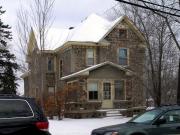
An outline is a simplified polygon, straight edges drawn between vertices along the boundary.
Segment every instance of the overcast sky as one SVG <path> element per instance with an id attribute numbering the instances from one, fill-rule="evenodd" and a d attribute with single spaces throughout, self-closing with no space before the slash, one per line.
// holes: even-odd
<path id="1" fill-rule="evenodd" d="M 115 0 L 55 0 L 54 9 L 54 15 L 55 19 L 54 22 L 53 27 L 66 28 L 70 27 L 79 23 L 86 18 L 89 14 L 94 13 L 102 14 L 107 10 L 109 9 L 117 3 Z M 6 11 L 6 13 L 4 16 L 6 23 L 10 24 L 13 28 L 17 21 L 16 20 L 16 13 L 21 4 L 24 6 L 28 6 L 30 0 L 1 0 L 0 1 L 2 1 L 1 4 Z"/>
<path id="2" fill-rule="evenodd" d="M 55 2 L 53 11 L 54 19 L 55 17 L 52 27 L 57 28 L 63 28 L 61 29 L 72 27 L 70 26 L 75 26 L 81 22 L 83 20 L 89 15 L 92 13 L 96 13 L 101 15 L 117 3 L 115 0 L 55 0 Z M 16 38 L 15 27 L 15 26 L 17 22 L 16 15 L 17 11 L 20 7 L 20 5 L 27 6 L 28 8 L 30 0 L 0 0 L 0 6 L 2 5 L 4 10 L 6 10 L 6 12 L 3 16 L 3 22 L 4 20 L 5 24 L 9 24 L 12 28 L 14 38 L 15 36 Z M 22 80 L 18 82 L 20 86 L 18 89 L 23 93 L 23 82 Z"/>

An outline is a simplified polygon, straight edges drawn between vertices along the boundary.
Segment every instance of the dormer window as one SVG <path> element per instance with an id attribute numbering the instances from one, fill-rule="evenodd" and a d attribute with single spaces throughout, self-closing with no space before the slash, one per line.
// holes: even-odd
<path id="1" fill-rule="evenodd" d="M 119 29 L 119 38 L 122 39 L 127 39 L 127 29 Z"/>
<path id="2" fill-rule="evenodd" d="M 86 64 L 87 66 L 91 66 L 95 64 L 95 56 L 94 49 L 93 48 L 89 48 L 87 49 L 86 50 Z"/>

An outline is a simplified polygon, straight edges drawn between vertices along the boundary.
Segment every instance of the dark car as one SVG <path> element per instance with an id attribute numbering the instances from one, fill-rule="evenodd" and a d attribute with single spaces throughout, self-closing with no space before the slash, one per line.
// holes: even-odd
<path id="1" fill-rule="evenodd" d="M 44 115 L 42 110 L 38 107 L 33 98 L 26 98 L 13 95 L 0 95 L 0 135 L 50 135 L 50 133 L 48 131 L 49 124 L 47 119 Z"/>
<path id="2" fill-rule="evenodd" d="M 180 106 L 174 105 L 176 106 L 165 106 L 156 108 L 152 110 L 148 111 L 133 118 L 129 121 L 127 123 L 116 125 L 114 125 L 93 130 L 91 134 L 92 135 L 180 135 Z"/>

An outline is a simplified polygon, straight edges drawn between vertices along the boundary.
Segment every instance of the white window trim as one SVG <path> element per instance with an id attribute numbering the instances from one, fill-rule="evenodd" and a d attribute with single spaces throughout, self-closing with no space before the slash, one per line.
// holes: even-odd
<path id="1" fill-rule="evenodd" d="M 113 98 L 113 90 L 112 92 L 113 88 L 112 90 L 113 86 L 112 88 L 112 82 L 110 81 L 103 81 L 102 86 L 103 91 L 102 92 L 102 99 L 105 100 L 112 100 Z M 104 83 L 110 83 L 110 99 L 104 99 Z"/>
<path id="2" fill-rule="evenodd" d="M 94 48 L 86 48 L 86 66 L 92 66 L 96 64 L 96 49 Z M 88 52 L 87 54 L 88 50 L 88 49 L 92 49 L 93 51 L 93 61 L 94 59 L 93 63 L 95 64 L 92 65 L 88 64 Z"/>
<path id="3" fill-rule="evenodd" d="M 87 86 L 87 100 L 90 101 L 98 101 L 99 99 L 99 85 L 98 81 L 88 81 Z M 91 83 L 96 83 L 97 84 L 97 88 L 98 96 L 97 94 L 98 98 L 96 99 L 89 99 L 89 95 L 88 84 L 90 84 Z"/>

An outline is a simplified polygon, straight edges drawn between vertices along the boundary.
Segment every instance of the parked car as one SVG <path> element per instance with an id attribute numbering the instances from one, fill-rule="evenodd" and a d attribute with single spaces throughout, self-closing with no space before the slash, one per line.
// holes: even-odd
<path id="1" fill-rule="evenodd" d="M 42 110 L 38 106 L 33 98 L 26 98 L 18 96 L 12 95 L 0 95 L 0 135 L 50 135 L 50 133 L 48 131 L 49 124 L 47 119 L 44 115 Z"/>
<path id="2" fill-rule="evenodd" d="M 175 105 L 173 106 L 165 106 L 156 108 L 152 110 L 146 111 L 146 112 L 135 117 L 126 123 L 117 125 L 114 125 L 93 130 L 91 134 L 92 135 L 176 135 L 180 134 L 180 106 Z"/>

